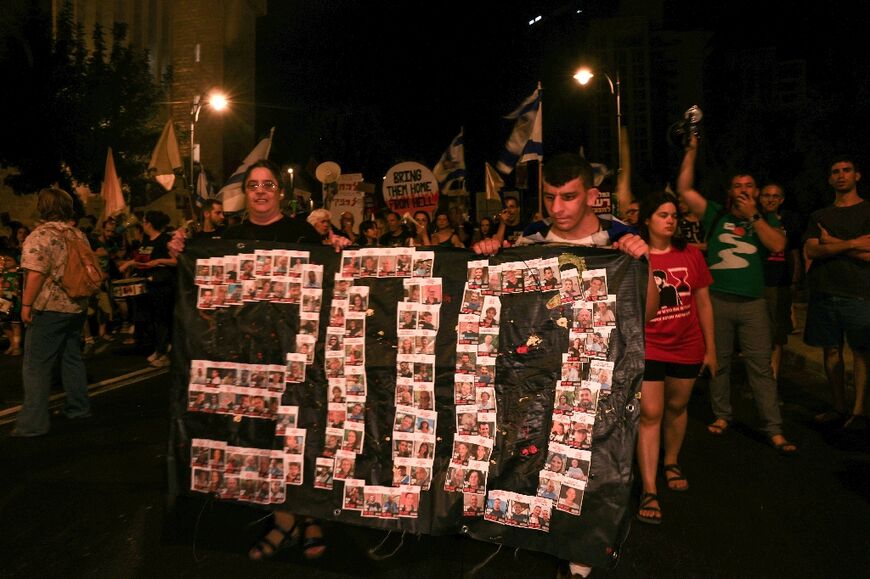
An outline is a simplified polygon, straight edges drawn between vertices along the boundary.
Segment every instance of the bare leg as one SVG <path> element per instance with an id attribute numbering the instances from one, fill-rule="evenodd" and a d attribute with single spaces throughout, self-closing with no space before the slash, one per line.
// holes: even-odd
<path id="1" fill-rule="evenodd" d="M 835 411 L 843 414 L 847 414 L 847 406 L 845 396 L 845 386 L 843 353 L 841 347 L 827 347 L 823 349 L 825 372 L 831 389 L 832 399 L 832 405 Z"/>
<path id="2" fill-rule="evenodd" d="M 861 352 L 853 350 L 853 356 L 854 360 L 853 365 L 855 389 L 855 402 L 853 407 L 852 414 L 856 416 L 862 416 L 866 415 L 865 406 L 865 393 L 868 375 L 867 373 L 868 365 L 868 359 L 870 359 L 870 352 Z"/>
<path id="3" fill-rule="evenodd" d="M 664 407 L 664 381 L 644 381 L 642 386 L 641 407 L 641 413 L 638 430 L 637 451 L 637 458 L 644 492 L 656 494 L 656 477 L 658 457 L 660 448 L 661 426 Z M 642 508 L 640 512 L 643 516 L 655 517 L 658 511 L 648 510 Z M 653 501 L 649 506 L 659 507 L 657 501 Z"/>
<path id="4" fill-rule="evenodd" d="M 687 424 L 687 406 L 695 380 L 694 378 L 677 378 L 667 377 L 665 384 L 665 405 L 663 422 L 664 442 L 664 465 L 679 464 L 678 458 L 685 436 Z M 684 490 L 689 487 L 686 480 L 677 480 L 667 483 L 669 487 L 675 490 Z"/>

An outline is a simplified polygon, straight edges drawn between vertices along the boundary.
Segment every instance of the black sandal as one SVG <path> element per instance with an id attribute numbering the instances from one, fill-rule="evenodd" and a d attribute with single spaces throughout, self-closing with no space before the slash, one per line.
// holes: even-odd
<path id="1" fill-rule="evenodd" d="M 273 522 L 271 526 L 266 532 L 249 551 L 248 555 L 251 560 L 256 561 L 260 561 L 272 558 L 280 551 L 287 549 L 297 544 L 298 539 L 293 535 L 299 525 L 298 518 L 294 522 L 293 526 L 288 530 L 283 529 Z M 270 539 L 270 535 L 274 532 L 280 533 L 280 540 L 277 544 Z"/>
<path id="2" fill-rule="evenodd" d="M 667 464 L 663 466 L 663 470 L 667 486 L 671 491 L 680 492 L 685 492 L 689 488 L 687 479 L 683 474 L 681 468 L 678 464 L 674 463 L 675 464 Z M 673 482 L 686 481 L 686 487 L 676 487 L 672 485 Z M 668 473 L 674 474 L 675 476 L 668 477 Z"/>
<path id="3" fill-rule="evenodd" d="M 656 494 L 652 493 L 644 492 L 641 497 L 641 500 L 636 517 L 640 521 L 645 523 L 658 525 L 662 523 L 661 509 L 658 507 L 649 506 L 653 502 L 659 502 Z M 641 511 L 652 511 L 658 513 L 658 516 L 645 516 L 641 514 Z"/>
<path id="4" fill-rule="evenodd" d="M 302 523 L 301 535 L 302 537 L 302 551 L 305 558 L 309 560 L 319 559 L 326 551 L 327 544 L 323 535 L 322 527 L 317 521 L 309 520 Z M 317 527 L 321 529 L 321 536 L 317 537 L 309 537 L 305 535 L 309 527 Z M 325 548 L 316 554 L 313 555 L 309 552 L 316 549 L 323 547 Z"/>

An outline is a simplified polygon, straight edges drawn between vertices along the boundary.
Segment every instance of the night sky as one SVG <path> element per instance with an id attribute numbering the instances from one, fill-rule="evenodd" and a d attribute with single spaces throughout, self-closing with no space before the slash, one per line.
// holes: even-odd
<path id="1" fill-rule="evenodd" d="M 572 149 L 584 144 L 583 99 L 598 98 L 581 92 L 570 76 L 584 54 L 583 36 L 592 17 L 612 15 L 619 3 L 611 1 L 468 2 L 378 2 L 282 0 L 269 2 L 268 16 L 259 22 L 257 40 L 257 131 L 262 134 L 277 126 L 271 158 L 304 166 L 310 159 L 338 161 L 344 172 L 363 172 L 367 181 L 377 181 L 392 163 L 411 159 L 432 167 L 461 126 L 465 127 L 466 157 L 472 189 L 483 188 L 483 161 L 494 163 L 512 124 L 503 118 L 542 81 L 544 86 L 544 153 Z M 776 46 L 780 57 L 812 58 L 822 54 L 829 62 L 835 49 L 852 61 L 848 41 L 866 12 L 861 3 L 741 2 L 715 3 L 668 0 L 664 9 L 664 27 L 673 30 L 705 29 L 714 32 L 715 46 Z M 531 28 L 527 21 L 540 13 L 545 19 Z M 555 110 L 573 118 L 555 118 L 546 111 Z M 831 78 L 818 78 L 823 87 Z"/>

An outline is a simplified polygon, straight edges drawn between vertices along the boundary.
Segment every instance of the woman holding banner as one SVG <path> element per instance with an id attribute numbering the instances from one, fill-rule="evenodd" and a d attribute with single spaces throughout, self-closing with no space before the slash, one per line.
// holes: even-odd
<path id="1" fill-rule="evenodd" d="M 221 236 L 225 239 L 266 241 L 290 243 L 322 244 L 322 237 L 313 226 L 301 218 L 284 215 L 281 211 L 280 203 L 284 196 L 280 169 L 270 161 L 263 159 L 249 166 L 242 181 L 246 196 L 247 216 L 241 223 L 226 228 Z M 253 560 L 269 559 L 282 549 L 287 548 L 301 540 L 303 555 L 308 559 L 320 558 L 327 549 L 321 527 L 314 519 L 296 515 L 287 508 L 291 505 L 286 505 L 282 508 L 274 510 L 272 526 L 249 552 L 249 557 Z M 184 249 L 185 231 L 179 230 L 170 243 L 169 247 L 174 257 Z M 330 229 L 325 236 L 337 252 L 351 243 L 345 237 L 333 235 Z"/>

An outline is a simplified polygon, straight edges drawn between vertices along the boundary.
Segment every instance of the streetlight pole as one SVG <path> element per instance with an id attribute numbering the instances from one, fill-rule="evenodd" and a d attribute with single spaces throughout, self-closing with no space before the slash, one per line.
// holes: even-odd
<path id="1" fill-rule="evenodd" d="M 201 95 L 194 95 L 191 111 L 190 136 L 190 181 L 192 194 L 195 194 L 196 185 L 194 180 L 195 160 L 195 129 L 198 118 L 204 104 Z"/>
<path id="2" fill-rule="evenodd" d="M 190 180 L 192 193 L 195 194 L 196 186 L 194 179 L 195 163 L 195 129 L 201 111 L 206 104 L 210 105 L 215 111 L 220 111 L 226 108 L 228 104 L 225 96 L 219 92 L 212 92 L 207 102 L 200 93 L 194 96 L 191 110 L 190 139 Z"/>
<path id="3" fill-rule="evenodd" d="M 621 92 L 621 83 L 618 69 L 615 75 L 615 82 L 607 72 L 601 72 L 608 82 L 611 94 L 615 97 L 616 111 L 616 130 L 617 140 L 616 173 L 617 181 L 623 165 L 621 158 L 622 150 L 622 129 Z M 576 72 L 573 78 L 581 85 L 586 85 L 594 75 L 592 71 L 587 68 L 582 68 Z M 611 204 L 613 204 L 613 194 L 611 191 Z M 613 208 L 618 211 L 618 207 Z"/>

